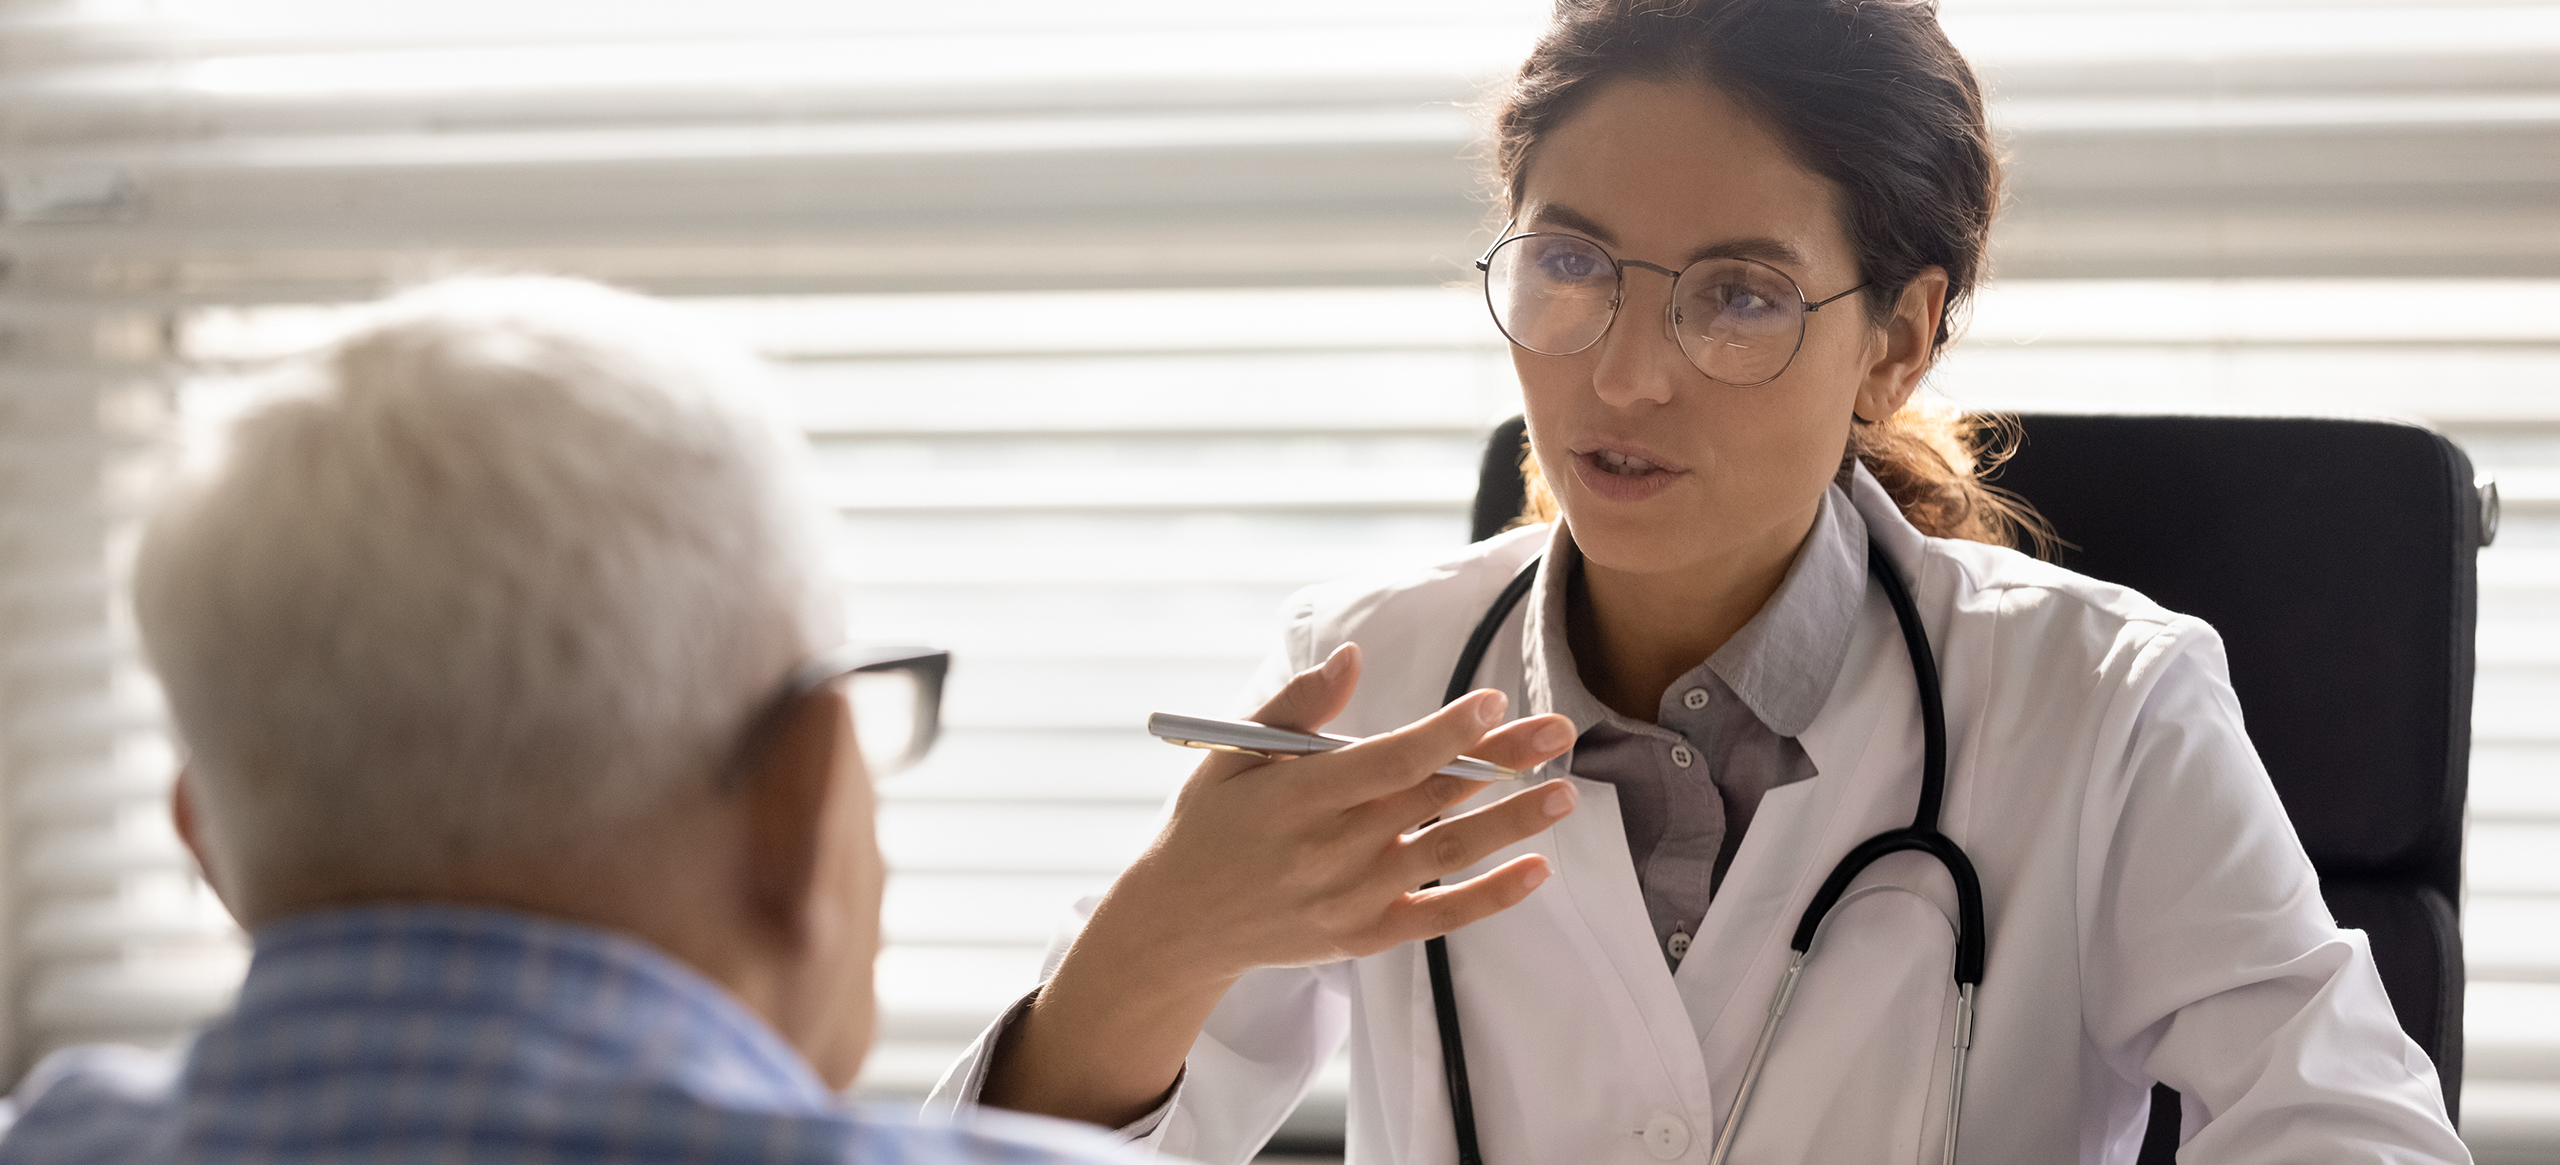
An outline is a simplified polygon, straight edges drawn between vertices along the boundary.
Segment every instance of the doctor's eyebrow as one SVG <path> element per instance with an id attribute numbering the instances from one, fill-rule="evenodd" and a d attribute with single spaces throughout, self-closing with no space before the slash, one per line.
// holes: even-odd
<path id="1" fill-rule="evenodd" d="M 1618 241 L 1613 233 L 1590 217 L 1569 207 L 1553 204 L 1542 204 L 1526 218 L 1526 222 L 1533 226 L 1541 225 L 1560 228 L 1585 235 L 1607 247 L 1618 247 Z"/>
<path id="2" fill-rule="evenodd" d="M 1741 258 L 1757 260 L 1771 265 L 1801 269 L 1809 265 L 1807 258 L 1799 249 L 1781 240 L 1762 236 L 1720 241 L 1699 247 L 1680 262 L 1682 267 L 1706 258 Z M 1619 246 L 1618 238 L 1593 218 L 1570 207 L 1549 203 L 1537 207 L 1525 220 L 1532 225 L 1558 227 L 1587 236 L 1612 249 Z"/>

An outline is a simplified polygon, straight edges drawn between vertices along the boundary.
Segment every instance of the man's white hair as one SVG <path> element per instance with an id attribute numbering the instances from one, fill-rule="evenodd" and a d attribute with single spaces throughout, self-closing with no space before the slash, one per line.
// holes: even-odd
<path id="1" fill-rule="evenodd" d="M 690 783 L 712 781 L 751 714 L 796 664 L 840 634 L 841 607 L 823 564 L 804 442 L 774 419 L 754 360 L 702 332 L 674 308 L 579 280 L 478 276 L 438 282 L 393 298 L 232 428 L 223 454 L 181 486 L 148 522 L 136 568 L 135 611 L 223 850 L 295 872 L 402 878 L 473 862 L 592 848 Z"/>

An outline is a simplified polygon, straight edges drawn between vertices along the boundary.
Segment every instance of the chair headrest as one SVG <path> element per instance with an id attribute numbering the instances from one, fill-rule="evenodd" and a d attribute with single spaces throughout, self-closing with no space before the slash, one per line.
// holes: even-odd
<path id="1" fill-rule="evenodd" d="M 1521 465 L 1525 452 L 1525 417 L 1515 416 L 1498 425 L 1486 444 L 1472 510 L 1471 541 L 1482 541 L 1497 534 L 1522 514 L 1525 504 L 1525 486 Z"/>

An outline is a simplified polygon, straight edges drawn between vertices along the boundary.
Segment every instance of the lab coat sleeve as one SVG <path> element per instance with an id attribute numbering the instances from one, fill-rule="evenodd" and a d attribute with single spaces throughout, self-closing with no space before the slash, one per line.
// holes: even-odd
<path id="1" fill-rule="evenodd" d="M 957 1062 L 941 1078 L 922 1107 L 925 1118 L 948 1121 L 981 1102 L 993 1051 L 1001 1045 L 1007 1033 L 1038 996 L 1037 988 L 1020 997 L 971 1043 Z M 1152 1148 L 1161 1141 L 1166 1121 L 1182 1093 L 1188 1072 L 1179 1075 L 1163 1101 L 1153 1110 L 1113 1131 L 1125 1141 Z M 1066 948 L 1063 941 L 1053 945 L 1044 963 L 1043 982 L 1053 973 Z M 1078 902 L 1078 915 L 1088 915 L 1098 899 L 1088 899 Z"/>
<path id="2" fill-rule="evenodd" d="M 1213 1165 L 1243 1165 L 1252 1159 L 1303 1099 L 1323 1066 L 1343 1044 L 1349 1024 L 1347 964 L 1313 968 L 1267 968 L 1249 972 L 1231 987 L 1207 1021 L 1166 1101 L 1156 1110 L 1117 1131 L 1135 1145 Z M 1300 597 L 1283 608 L 1282 645 L 1257 671 L 1240 701 L 1240 713 L 1258 707 L 1299 671 L 1315 663 L 1311 604 Z M 1031 997 L 1027 995 L 981 1034 L 938 1083 L 926 1105 L 926 1114 L 945 1116 L 979 1100 L 991 1053 Z M 1075 920 L 1051 944 L 1041 975 L 1046 982 L 1099 898 L 1077 902 Z"/>
<path id="3" fill-rule="evenodd" d="M 1133 1145 L 1217 1165 L 1250 1161 L 1298 1104 L 1348 1031 L 1348 1007 L 1340 965 L 1323 968 L 1270 968 L 1249 973 L 1231 988 L 1212 1014 L 1168 1096 L 1157 1108 L 1114 1131 Z M 937 1084 L 923 1107 L 927 1119 L 949 1119 L 980 1101 L 994 1050 L 1037 992 L 1022 997 L 975 1039 Z M 1041 973 L 1043 983 L 1054 971 L 1072 937 L 1072 930 L 1053 943 Z M 1090 916 L 1098 897 L 1076 903 L 1077 925 Z"/>
<path id="4" fill-rule="evenodd" d="M 2434 1068 L 2396 1022 L 2363 933 L 2337 928 L 2321 896 L 2315 873 L 2246 734 L 2218 637 L 2202 623 L 2180 618 L 2132 650 L 2137 659 L 2112 715 L 2119 729 L 2100 735 L 2083 821 L 2079 892 L 2086 1030 L 2107 1066 L 2130 1081 L 2167 1083 L 2185 1098 L 2182 1163 L 2469 1161 L 2445 1114 Z"/>

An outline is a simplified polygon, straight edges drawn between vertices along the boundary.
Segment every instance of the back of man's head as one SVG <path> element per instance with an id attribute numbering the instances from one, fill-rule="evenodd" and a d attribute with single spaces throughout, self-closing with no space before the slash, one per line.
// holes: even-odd
<path id="1" fill-rule="evenodd" d="M 136 567 L 135 604 L 144 643 L 190 753 L 191 783 L 221 874 L 234 883 L 412 884 L 460 868 L 570 855 L 615 845 L 616 831 L 712 779 L 760 702 L 799 660 L 834 643 L 840 614 L 820 560 L 799 442 L 772 419 L 751 363 L 698 334 L 675 309 L 575 280 L 514 277 L 447 280 L 395 298 L 233 427 L 228 449 L 185 483 L 148 524 Z"/>

